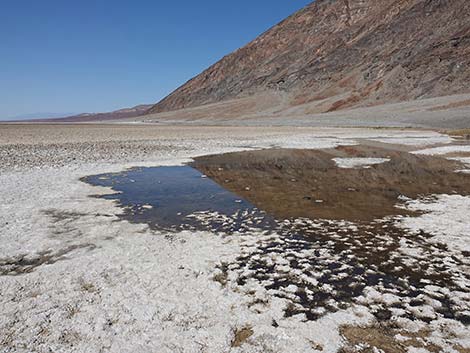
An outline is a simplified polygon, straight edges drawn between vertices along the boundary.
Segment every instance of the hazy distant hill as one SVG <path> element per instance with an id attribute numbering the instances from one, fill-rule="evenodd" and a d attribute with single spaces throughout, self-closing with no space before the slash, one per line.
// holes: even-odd
<path id="1" fill-rule="evenodd" d="M 143 104 L 130 108 L 126 108 L 110 112 L 100 113 L 85 113 L 66 117 L 42 119 L 34 119 L 34 121 L 41 122 L 48 122 L 52 121 L 65 122 L 93 122 L 100 121 L 117 120 L 121 119 L 137 117 L 145 114 L 152 105 L 147 105 Z"/>
<path id="2" fill-rule="evenodd" d="M 40 113 L 35 113 L 23 114 L 11 117 L 9 117 L 5 119 L 0 119 L 0 121 L 3 120 L 13 121 L 32 120 L 43 119 L 60 118 L 65 116 L 69 116 L 75 114 L 73 113 L 56 113 L 38 112 Z"/>

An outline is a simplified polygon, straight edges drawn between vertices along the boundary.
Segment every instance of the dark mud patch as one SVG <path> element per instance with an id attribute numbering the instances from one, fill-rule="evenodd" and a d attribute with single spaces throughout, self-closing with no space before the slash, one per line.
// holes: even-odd
<path id="1" fill-rule="evenodd" d="M 265 288 L 271 295 L 288 300 L 290 304 L 285 311 L 286 316 L 302 315 L 308 320 L 315 320 L 328 313 L 347 308 L 351 304 L 360 304 L 364 302 L 365 289 L 374 288 L 383 295 L 393 296 L 394 300 L 383 301 L 378 297 L 372 312 L 379 321 L 387 321 L 400 310 L 401 316 L 413 320 L 417 317 L 414 307 L 421 307 L 431 302 L 439 303 L 435 313 L 428 317 L 421 315 L 422 320 L 431 320 L 439 315 L 468 324 L 468 318 L 458 299 L 452 297 L 451 292 L 470 292 L 470 275 L 467 271 L 469 260 L 461 256 L 450 256 L 444 245 L 427 242 L 428 234 L 407 234 L 390 222 L 376 222 L 351 225 L 325 221 L 315 223 L 307 220 L 293 223 L 285 223 L 276 236 L 261 238 L 255 248 L 251 247 L 231 263 L 221 263 L 217 278 L 224 278 L 224 285 L 230 285 L 226 279 L 237 273 L 235 285 L 241 288 L 254 282 Z M 410 255 L 401 251 L 402 247 L 419 250 L 419 256 Z M 435 290 L 440 287 L 441 293 L 428 294 L 431 284 Z"/>
<path id="2" fill-rule="evenodd" d="M 237 329 L 235 330 L 233 339 L 231 343 L 232 348 L 233 347 L 239 347 L 243 345 L 254 333 L 253 329 L 250 327 L 243 327 L 245 328 Z"/>
<path id="3" fill-rule="evenodd" d="M 50 217 L 53 223 L 66 222 L 67 224 L 75 221 L 83 217 L 89 215 L 85 213 L 77 212 L 63 211 L 55 209 L 49 209 L 42 212 L 44 213 L 44 214 Z"/>
<path id="4" fill-rule="evenodd" d="M 54 252 L 50 250 L 33 255 L 23 255 L 10 258 L 6 258 L 0 259 L 0 275 L 5 276 L 15 276 L 30 273 L 44 265 L 50 265 L 67 259 L 67 255 L 72 252 L 79 249 L 88 249 L 92 250 L 96 247 L 91 244 L 81 244 L 79 245 L 73 245 Z"/>

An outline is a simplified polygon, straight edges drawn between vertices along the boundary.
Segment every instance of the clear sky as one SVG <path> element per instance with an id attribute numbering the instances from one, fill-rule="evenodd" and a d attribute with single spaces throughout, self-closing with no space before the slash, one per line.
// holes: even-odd
<path id="1" fill-rule="evenodd" d="M 144 103 L 154 103 L 225 55 L 245 44 L 287 16 L 311 2 L 311 0 L 239 0 L 235 1 L 215 0 L 167 0 L 78 0 L 74 1 L 56 0 L 6 0 L 0 5 L 0 119 L 34 113 L 74 113 L 107 111 Z"/>

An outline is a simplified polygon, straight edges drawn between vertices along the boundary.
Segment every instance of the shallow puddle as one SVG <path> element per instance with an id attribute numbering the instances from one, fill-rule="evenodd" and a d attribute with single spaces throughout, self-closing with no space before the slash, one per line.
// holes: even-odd
<path id="1" fill-rule="evenodd" d="M 243 228 L 248 216 L 252 221 L 259 219 L 266 222 L 265 215 L 260 218 L 261 212 L 249 202 L 238 196 L 204 175 L 195 168 L 188 166 L 164 166 L 166 167 L 134 168 L 121 173 L 91 176 L 81 179 L 93 185 L 110 187 L 118 193 L 102 196 L 107 199 L 118 200 L 120 205 L 124 207 L 124 213 L 123 218 L 135 223 L 148 223 L 151 228 L 172 231 L 180 231 L 185 229 L 219 231 L 230 233 Z M 229 223 L 221 221 L 206 222 L 200 218 L 204 214 L 210 214 L 214 212 L 229 217 L 233 221 Z M 264 223 L 257 225 L 262 227 Z"/>
<path id="2" fill-rule="evenodd" d="M 298 218 L 367 221 L 410 212 L 396 208 L 396 204 L 406 199 L 435 194 L 455 194 L 466 195 L 470 193 L 470 176 L 454 172 L 463 167 L 462 163 L 441 158 L 428 156 L 417 156 L 410 153 L 359 146 L 323 150 L 264 150 L 200 157 L 188 166 L 179 166 L 143 168 L 134 168 L 124 172 L 85 177 L 83 181 L 95 185 L 111 187 L 116 193 L 103 197 L 117 200 L 125 209 L 124 217 L 130 221 L 148 223 L 151 227 L 168 230 L 194 229 L 219 231 L 240 230 L 249 221 L 250 229 L 254 224 L 261 228 L 272 226 L 272 219 L 267 224 L 259 221 L 269 215 L 279 220 Z M 358 167 L 345 168 L 336 164 L 338 158 L 361 161 Z M 221 228 L 220 221 L 224 216 L 241 219 L 228 229 Z M 203 213 L 210 214 L 217 213 L 219 221 L 211 225 L 207 221 L 211 217 L 202 217 Z M 364 163 L 369 158 L 372 164 Z M 381 159 L 384 163 L 375 163 Z"/>
<path id="3" fill-rule="evenodd" d="M 372 288 L 390 300 L 376 302 L 371 309 L 379 321 L 386 321 L 395 316 L 428 322 L 437 317 L 455 319 L 470 324 L 467 306 L 462 305 L 462 298 L 470 293 L 469 254 L 449 252 L 446 246 L 429 242 L 430 234 L 409 234 L 394 225 L 395 217 L 410 215 L 408 211 L 395 207 L 405 200 L 435 194 L 455 194 L 468 195 L 470 191 L 470 176 L 455 173 L 463 164 L 437 157 L 419 156 L 404 152 L 360 146 L 326 150 L 264 150 L 200 157 L 188 166 L 171 167 L 137 168 L 120 173 L 92 176 L 82 179 L 91 184 L 111 187 L 116 193 L 102 197 L 117 200 L 124 209 L 123 218 L 133 222 L 146 223 L 155 229 L 170 231 L 189 229 L 245 235 L 250 239 L 239 256 L 228 262 L 222 260 L 213 279 L 225 285 L 250 291 L 254 282 L 274 296 L 287 299 L 290 303 L 285 312 L 286 316 L 304 315 L 307 320 L 313 320 L 354 303 L 364 303 L 367 291 Z M 334 161 L 347 159 L 348 169 Z M 407 253 L 403 248 L 413 249 L 415 255 Z M 435 309 L 429 310 L 429 303 L 433 303 Z M 350 160 L 358 157 L 359 163 Z"/>

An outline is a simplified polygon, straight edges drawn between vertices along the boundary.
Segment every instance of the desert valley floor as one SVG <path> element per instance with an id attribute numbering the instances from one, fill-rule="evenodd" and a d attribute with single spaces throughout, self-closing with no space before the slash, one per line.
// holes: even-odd
<path id="1" fill-rule="evenodd" d="M 302 352 L 470 352 L 470 142 L 461 136 L 420 129 L 160 126 L 150 124 L 66 125 L 36 124 L 0 124 L 0 351 L 5 352 Z M 202 202 L 195 205 L 183 197 L 183 190 Z"/>

